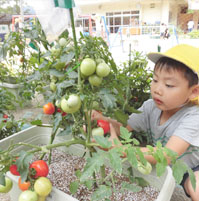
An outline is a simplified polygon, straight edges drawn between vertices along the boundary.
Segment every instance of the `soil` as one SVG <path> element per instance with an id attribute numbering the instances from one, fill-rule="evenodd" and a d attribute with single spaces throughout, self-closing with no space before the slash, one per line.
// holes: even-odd
<path id="1" fill-rule="evenodd" d="M 61 160 L 57 163 L 52 163 L 50 168 L 51 170 L 49 174 L 49 177 L 55 186 L 61 190 L 68 193 L 68 190 L 65 185 L 63 188 L 62 183 L 61 178 L 62 180 L 62 176 L 56 176 L 57 174 L 57 169 L 62 170 L 60 175 L 65 174 L 66 174 L 66 170 L 70 169 L 69 168 L 66 161 L 65 160 Z M 22 108 L 17 109 L 14 113 L 15 118 L 18 119 L 22 118 L 27 112 L 32 112 L 32 118 L 36 116 L 41 113 L 42 113 L 42 106 L 44 102 L 42 96 L 38 96 L 35 100 L 32 101 L 31 105 L 28 106 L 22 109 Z M 146 188 L 143 192 L 142 190 L 139 196 L 145 196 L 140 199 L 134 198 L 128 198 L 125 193 L 125 199 L 122 200 L 131 201 L 153 201 L 157 195 L 156 189 L 154 189 L 150 187 L 151 188 Z M 181 186 L 177 185 L 174 190 L 174 192 L 170 201 L 191 201 L 191 199 L 187 198 Z M 11 201 L 10 199 L 9 194 L 1 194 L 0 192 L 0 201 Z M 48 116 L 43 116 L 42 120 L 43 120 L 44 123 L 50 123 L 50 116 L 46 115 Z M 58 157 L 57 158 L 56 153 L 54 153 L 54 159 L 52 157 L 52 161 L 54 160 L 54 162 L 57 161 Z M 80 162 L 79 159 L 75 159 L 76 162 L 79 167 Z M 82 201 L 86 201 L 85 197 L 79 199 Z M 123 199 L 117 198 L 119 199 L 114 199 L 114 201 L 118 201 Z M 55 181 L 53 181 L 53 177 L 57 177 Z M 61 155 L 59 158 L 62 159 Z M 57 164 L 58 166 L 59 168 L 57 168 Z M 71 164 L 71 162 L 68 163 Z M 62 168 L 60 168 L 61 165 Z M 37 107 L 40 106 L 39 108 Z M 77 195 L 78 197 L 78 192 Z"/>

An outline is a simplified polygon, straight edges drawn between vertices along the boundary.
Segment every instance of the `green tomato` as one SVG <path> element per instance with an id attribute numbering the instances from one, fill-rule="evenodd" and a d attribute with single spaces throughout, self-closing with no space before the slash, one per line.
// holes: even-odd
<path id="1" fill-rule="evenodd" d="M 89 83 L 93 86 L 99 86 L 102 82 L 103 78 L 98 76 L 95 74 L 90 76 L 89 75 L 88 81 L 89 79 Z"/>
<path id="2" fill-rule="evenodd" d="M 99 127 L 97 128 L 93 128 L 92 131 L 92 136 L 104 136 L 104 132 L 103 128 Z"/>
<path id="3" fill-rule="evenodd" d="M 47 196 L 52 190 L 52 184 L 48 178 L 44 177 L 42 177 L 38 178 L 35 182 L 34 187 L 35 192 L 40 196 Z"/>
<path id="4" fill-rule="evenodd" d="M 75 95 L 76 94 L 71 94 L 68 99 L 67 102 L 68 102 L 68 106 L 72 108 L 75 107 L 77 106 L 75 105 L 78 105 L 80 100 L 79 96 Z"/>
<path id="5" fill-rule="evenodd" d="M 108 76 L 108 75 L 110 72 L 110 67 L 105 63 L 101 63 L 97 65 L 96 70 L 96 74 L 100 77 L 104 77 Z"/>
<path id="6" fill-rule="evenodd" d="M 58 61 L 56 65 L 55 64 L 55 68 L 58 70 L 62 70 L 65 66 L 65 63 L 60 61 Z"/>
<path id="7" fill-rule="evenodd" d="M 54 47 L 53 48 L 52 46 L 51 51 L 52 56 L 57 56 L 55 57 L 59 56 L 60 52 L 60 49 L 58 49 Z"/>
<path id="8" fill-rule="evenodd" d="M 57 88 L 56 84 L 53 82 L 51 82 L 50 85 L 50 89 L 55 92 Z"/>
<path id="9" fill-rule="evenodd" d="M 74 94 L 71 94 L 68 99 L 67 101 L 65 98 L 62 98 L 61 103 L 61 108 L 64 112 L 68 113 L 72 113 L 71 114 L 76 112 L 80 109 L 81 105 L 81 100 L 79 96 Z"/>
<path id="10" fill-rule="evenodd" d="M 95 60 L 97 65 L 101 63 L 105 63 L 105 61 L 103 59 L 99 58 Z"/>
<path id="11" fill-rule="evenodd" d="M 96 64 L 94 60 L 90 58 L 86 58 L 81 62 L 80 69 L 81 73 L 86 76 L 90 76 L 91 75 L 95 72 L 96 68 Z"/>
<path id="12" fill-rule="evenodd" d="M 11 179 L 7 177 L 5 177 L 5 186 L 0 184 L 0 193 L 7 193 L 12 189 L 13 183 Z"/>
<path id="13" fill-rule="evenodd" d="M 59 42 L 59 45 L 63 47 L 67 45 L 67 40 L 64 38 L 60 38 L 58 44 Z"/>
<path id="14" fill-rule="evenodd" d="M 18 201 L 37 201 L 38 200 L 38 196 L 36 192 L 35 191 L 27 190 L 25 191 L 23 191 L 20 195 Z"/>
<path id="15" fill-rule="evenodd" d="M 138 171 L 143 174 L 146 175 L 150 174 L 152 170 L 152 167 L 150 163 L 148 162 L 147 161 L 146 165 L 144 165 L 140 162 L 138 160 Z"/>

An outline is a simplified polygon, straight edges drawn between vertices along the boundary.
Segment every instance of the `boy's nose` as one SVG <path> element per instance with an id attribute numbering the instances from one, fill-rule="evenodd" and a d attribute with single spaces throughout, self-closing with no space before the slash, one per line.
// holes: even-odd
<path id="1" fill-rule="evenodd" d="M 155 94 L 162 95 L 162 87 L 161 86 L 157 86 L 154 91 Z"/>

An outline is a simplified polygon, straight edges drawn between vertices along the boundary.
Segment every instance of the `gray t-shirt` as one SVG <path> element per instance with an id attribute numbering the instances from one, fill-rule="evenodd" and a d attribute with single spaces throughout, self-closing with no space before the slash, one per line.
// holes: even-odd
<path id="1" fill-rule="evenodd" d="M 139 109 L 143 113 L 136 114 L 134 113 L 130 115 L 128 120 L 128 124 L 133 130 L 146 132 L 151 138 L 154 146 L 158 140 L 164 145 L 165 145 L 171 136 L 177 136 L 186 141 L 191 145 L 182 156 L 178 157 L 186 162 L 188 166 L 192 168 L 199 165 L 199 106 L 189 104 L 183 107 L 166 121 L 164 124 L 160 125 L 160 120 L 161 110 L 157 108 L 153 100 L 151 99 L 143 103 L 143 105 Z"/>

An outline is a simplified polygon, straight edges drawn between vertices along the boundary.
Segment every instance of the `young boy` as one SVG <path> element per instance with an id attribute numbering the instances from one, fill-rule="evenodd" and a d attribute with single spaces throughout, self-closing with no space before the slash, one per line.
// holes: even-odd
<path id="1" fill-rule="evenodd" d="M 199 107 L 196 103 L 199 95 L 199 86 L 198 82 L 199 70 L 199 49 L 188 45 L 178 45 L 163 53 L 149 53 L 148 58 L 155 63 L 153 79 L 151 85 L 151 93 L 152 99 L 149 100 L 143 103 L 142 107 L 138 109 L 143 113 L 136 114 L 132 114 L 129 116 L 127 128 L 130 131 L 134 130 L 147 132 L 155 145 L 158 140 L 165 146 L 178 153 L 180 159 L 181 159 L 191 168 L 192 168 L 196 176 L 196 190 L 193 189 L 188 174 L 185 174 L 181 184 L 183 187 L 187 196 L 192 198 L 193 201 L 199 201 L 199 120 Z M 93 111 L 92 116 L 93 119 L 101 119 L 108 120 L 111 124 L 111 140 L 118 137 L 120 124 L 116 121 L 103 116 L 95 111 Z M 146 158 L 150 163 L 155 164 L 156 162 L 154 158 L 148 155 Z M 143 153 L 148 151 L 146 147 L 142 147 Z M 192 102 L 193 99 L 196 99 L 195 103 Z"/>

